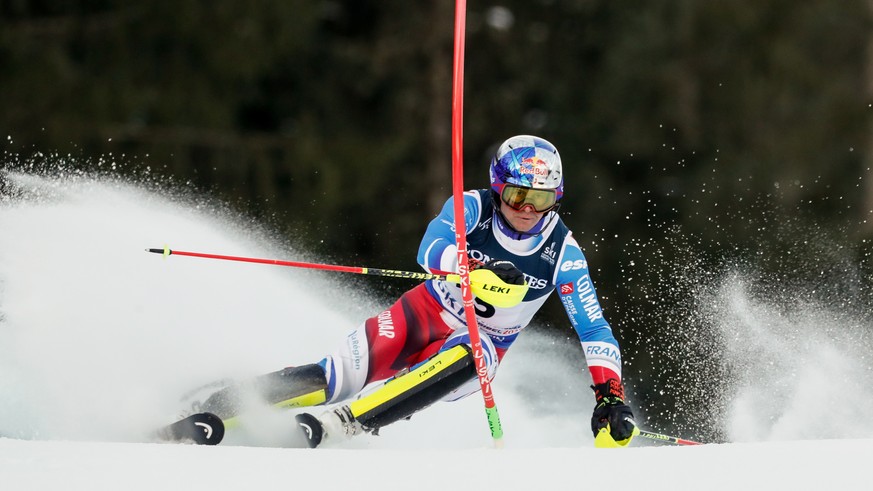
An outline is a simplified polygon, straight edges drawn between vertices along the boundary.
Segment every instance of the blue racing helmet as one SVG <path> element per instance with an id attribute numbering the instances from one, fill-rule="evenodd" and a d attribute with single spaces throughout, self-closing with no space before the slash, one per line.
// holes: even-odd
<path id="1" fill-rule="evenodd" d="M 526 205 L 532 205 L 537 212 L 553 210 L 563 195 L 563 177 L 561 159 L 556 147 L 543 138 L 527 135 L 518 135 L 510 138 L 503 142 L 492 159 L 490 169 L 491 188 L 496 196 L 512 208 L 520 209 Z"/>

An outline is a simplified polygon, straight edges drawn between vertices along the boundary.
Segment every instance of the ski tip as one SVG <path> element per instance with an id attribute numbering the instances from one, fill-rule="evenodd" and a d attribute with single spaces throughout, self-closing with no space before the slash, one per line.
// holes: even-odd
<path id="1" fill-rule="evenodd" d="M 201 413 L 196 415 L 193 424 L 196 429 L 193 436 L 194 441 L 198 444 L 203 445 L 216 445 L 220 443 L 224 437 L 225 429 L 223 422 L 217 415 L 210 413 Z"/>
<path id="2" fill-rule="evenodd" d="M 199 445 L 216 445 L 220 443 L 224 437 L 225 429 L 223 422 L 219 417 L 211 413 L 198 413 L 189 416 L 168 426 L 161 429 L 156 433 L 156 437 L 160 440 L 176 442 L 181 442 L 190 441 Z"/>
<path id="3" fill-rule="evenodd" d="M 320 445 L 324 436 L 324 430 L 321 422 L 314 416 L 308 413 L 302 413 L 295 416 L 295 420 L 301 435 L 305 438 L 306 445 L 310 448 L 315 448 Z"/>

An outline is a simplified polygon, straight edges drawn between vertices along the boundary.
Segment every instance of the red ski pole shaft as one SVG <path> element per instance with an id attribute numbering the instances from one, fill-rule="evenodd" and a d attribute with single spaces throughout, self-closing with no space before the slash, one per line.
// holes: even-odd
<path id="1" fill-rule="evenodd" d="M 457 274 L 441 272 L 437 273 L 414 272 L 385 269 L 336 265 L 268 259 L 234 256 L 174 250 L 167 248 L 149 248 L 147 252 L 161 254 L 165 256 L 174 255 L 233 261 L 274 265 L 301 268 L 343 272 L 388 277 L 405 278 L 419 280 L 439 280 L 459 283 L 460 279 Z"/>

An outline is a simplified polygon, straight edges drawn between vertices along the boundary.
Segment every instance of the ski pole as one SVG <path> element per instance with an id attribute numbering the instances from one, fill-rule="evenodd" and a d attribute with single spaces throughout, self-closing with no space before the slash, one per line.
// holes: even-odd
<path id="1" fill-rule="evenodd" d="M 418 280 L 436 280 L 460 283 L 460 275 L 441 271 L 435 274 L 422 272 L 415 272 L 373 268 L 346 266 L 268 259 L 234 256 L 175 250 L 164 248 L 150 248 L 145 251 L 160 254 L 167 256 L 174 255 L 254 263 L 323 270 L 389 277 L 413 279 Z"/>
<path id="2" fill-rule="evenodd" d="M 673 443 L 679 445 L 703 445 L 703 443 L 672 436 L 642 430 L 641 429 L 638 436 L 650 439 L 664 442 Z"/>
<path id="3" fill-rule="evenodd" d="M 173 255 L 264 264 L 341 272 L 418 280 L 435 280 L 461 284 L 461 274 L 438 271 L 434 273 L 402 271 L 387 269 L 347 266 L 269 259 L 223 255 L 197 252 L 175 250 L 165 247 L 145 249 L 147 252 L 161 254 L 165 257 Z M 470 280 L 470 287 L 475 295 L 491 305 L 499 307 L 512 307 L 521 302 L 528 290 L 528 285 L 513 285 L 504 282 L 492 271 L 483 268 L 473 271 L 469 274 Z"/>

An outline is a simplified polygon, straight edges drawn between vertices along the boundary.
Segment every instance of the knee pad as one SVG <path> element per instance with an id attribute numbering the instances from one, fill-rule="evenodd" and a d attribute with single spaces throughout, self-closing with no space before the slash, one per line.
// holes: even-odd
<path id="1" fill-rule="evenodd" d="M 487 368 L 489 381 L 493 380 L 496 375 L 499 361 L 496 349 L 491 339 L 486 334 L 480 333 L 480 341 L 482 346 L 483 354 Z M 442 400 L 448 402 L 456 401 L 472 394 L 480 390 L 480 384 L 476 376 L 444 396 Z M 456 330 L 449 337 L 440 349 L 440 352 L 450 349 L 455 346 L 463 344 L 472 349 L 468 328 L 464 327 Z"/>

